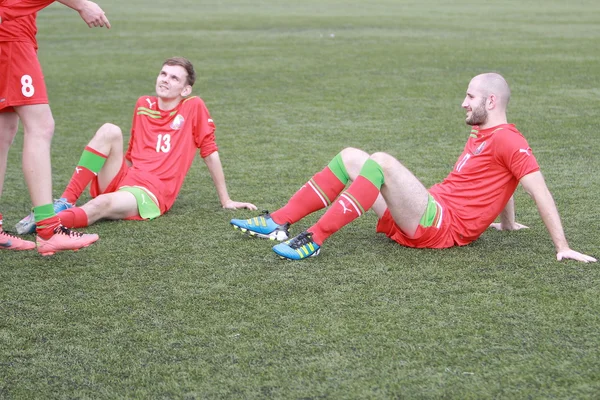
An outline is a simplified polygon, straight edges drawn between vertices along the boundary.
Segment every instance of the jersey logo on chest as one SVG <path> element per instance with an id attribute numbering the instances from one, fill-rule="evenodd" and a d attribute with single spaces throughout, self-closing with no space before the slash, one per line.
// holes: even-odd
<path id="1" fill-rule="evenodd" d="M 479 155 L 483 150 L 485 147 L 486 143 L 485 141 L 479 145 L 475 150 L 473 154 L 475 155 Z"/>
<path id="2" fill-rule="evenodd" d="M 171 123 L 170 126 L 170 128 L 176 130 L 180 129 L 185 121 L 184 117 L 182 115 L 178 114 Z"/>

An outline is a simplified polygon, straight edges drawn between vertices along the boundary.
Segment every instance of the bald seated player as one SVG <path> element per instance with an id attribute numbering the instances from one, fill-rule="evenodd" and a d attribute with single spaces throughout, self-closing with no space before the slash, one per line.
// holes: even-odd
<path id="1" fill-rule="evenodd" d="M 558 212 L 535 157 L 526 140 L 513 124 L 507 124 L 506 110 L 510 99 L 510 89 L 504 78 L 496 73 L 484 73 L 473 78 L 469 83 L 462 106 L 466 111 L 466 123 L 472 127 L 467 143 L 449 175 L 441 182 L 428 189 L 402 164 L 391 155 L 381 152 L 370 154 L 355 148 L 345 148 L 321 171 L 316 174 L 292 196 L 286 205 L 272 213 L 266 213 L 247 220 L 231 219 L 233 227 L 253 236 L 283 241 L 273 247 L 273 251 L 283 259 L 298 260 L 318 255 L 326 239 L 344 226 L 372 208 L 378 216 L 377 232 L 383 233 L 403 246 L 418 248 L 443 248 L 466 245 L 474 241 L 489 227 L 501 230 L 517 230 L 528 227 L 516 222 L 513 194 L 519 182 L 533 199 L 554 243 L 557 260 L 572 259 L 584 262 L 596 262 L 594 258 L 571 249 L 565 237 Z M 288 241 L 288 227 L 307 215 L 326 207 L 330 207 L 316 224 Z M 498 216 L 501 222 L 494 223 Z"/>

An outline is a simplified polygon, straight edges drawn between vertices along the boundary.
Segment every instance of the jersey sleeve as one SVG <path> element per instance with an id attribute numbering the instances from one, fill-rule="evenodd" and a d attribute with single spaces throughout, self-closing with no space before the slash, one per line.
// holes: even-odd
<path id="1" fill-rule="evenodd" d="M 0 0 L 0 6 L 2 18 L 4 20 L 10 20 L 30 15 L 35 13 L 46 7 L 54 2 L 54 0 L 17 0 L 19 1 L 11 0 L 6 0 L 3 2 Z"/>
<path id="2" fill-rule="evenodd" d="M 499 132 L 497 147 L 498 152 L 497 155 L 502 163 L 508 168 L 515 177 L 519 180 L 524 176 L 528 174 L 540 170 L 539 166 L 535 157 L 525 138 L 520 133 L 509 130 L 503 132 Z"/>
<path id="3" fill-rule="evenodd" d="M 218 150 L 215 138 L 215 132 L 216 128 L 208 110 L 203 101 L 199 99 L 196 123 L 194 127 L 194 134 L 195 142 L 200 151 L 200 155 L 203 159 Z"/>

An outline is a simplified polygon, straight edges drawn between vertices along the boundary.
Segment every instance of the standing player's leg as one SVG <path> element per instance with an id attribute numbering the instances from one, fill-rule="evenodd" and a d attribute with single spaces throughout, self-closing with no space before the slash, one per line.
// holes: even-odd
<path id="1" fill-rule="evenodd" d="M 372 208 L 380 218 L 385 212 L 386 208 L 390 208 L 396 222 L 407 235 L 414 235 L 421 219 L 427 207 L 429 195 L 426 189 L 418 179 L 405 167 L 398 160 L 386 153 L 376 153 L 365 159 L 365 153 L 355 149 L 346 149 L 343 153 L 343 159 L 353 183 L 338 198 L 316 224 L 296 237 L 273 248 L 275 252 L 283 258 L 295 260 L 317 255 L 323 243 L 328 237 Z"/>
<path id="2" fill-rule="evenodd" d="M 53 133 L 54 123 L 50 109 L 47 104 L 14 107 L 24 127 L 23 168 L 24 174 L 30 193 L 34 209 L 34 215 L 36 223 L 37 243 L 37 251 L 43 255 L 51 255 L 58 251 L 69 250 L 76 250 L 90 245 L 98 239 L 98 235 L 73 232 L 61 225 L 60 220 L 54 211 L 52 200 L 52 190 L 50 152 L 50 145 Z"/>
<path id="3" fill-rule="evenodd" d="M 24 140 L 22 160 L 24 177 L 28 187 L 32 203 L 34 207 L 51 204 L 52 202 L 52 178 L 50 152 L 52 138 L 54 131 L 54 120 L 48 103 L 14 107 L 23 125 L 24 136 Z"/>
<path id="4" fill-rule="evenodd" d="M 7 161 L 9 148 L 12 144 L 18 129 L 18 117 L 16 113 L 12 112 L 0 112 L 0 198 L 3 191 L 3 187 L 7 166 Z M 0 250 L 26 250 L 35 248 L 35 243 L 18 238 L 4 231 L 2 227 L 3 217 L 0 212 Z"/>
<path id="5" fill-rule="evenodd" d="M 7 166 L 8 152 L 13 142 L 18 129 L 18 117 L 16 113 L 12 112 L 0 112 L 0 198 L 3 191 L 3 187 Z"/>
<path id="6" fill-rule="evenodd" d="M 54 209 L 57 214 L 74 207 L 77 201 L 89 183 L 96 179 L 101 194 L 118 173 L 123 163 L 123 139 L 121 130 L 118 126 L 108 123 L 99 128 L 84 150 L 70 180 L 60 198 L 54 201 Z M 35 221 L 33 213 L 19 221 L 16 227 L 18 233 L 32 233 L 35 229 Z M 82 218 L 74 220 L 77 209 L 71 215 L 63 214 L 59 215 L 64 221 L 64 225 L 70 228 L 88 226 L 87 218 L 84 222 Z M 85 217 L 79 213 L 78 217 Z"/>
<path id="7" fill-rule="evenodd" d="M 54 120 L 48 103 L 14 107 L 23 125 L 24 139 L 22 162 L 24 175 L 29 191 L 33 207 L 32 213 L 27 217 L 19 222 L 15 227 L 19 234 L 24 234 L 36 232 L 36 222 L 44 221 L 42 235 L 48 238 L 59 224 L 59 220 L 52 204 L 52 178 L 50 152 L 51 143 L 54 131 Z"/>

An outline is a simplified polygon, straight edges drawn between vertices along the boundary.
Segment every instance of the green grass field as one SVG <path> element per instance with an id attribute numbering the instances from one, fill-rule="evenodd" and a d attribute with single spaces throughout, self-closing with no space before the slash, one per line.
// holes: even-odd
<path id="1" fill-rule="evenodd" d="M 469 247 L 433 251 L 402 248 L 374 231 L 377 216 L 370 212 L 329 239 L 319 257 L 295 263 L 277 260 L 269 242 L 247 238 L 232 230 L 228 220 L 253 216 L 256 212 L 222 210 L 206 168 L 199 159 L 192 167 L 175 207 L 168 214 L 151 222 L 101 222 L 87 229 L 102 236 L 91 248 L 44 258 L 33 252 L 0 253 L 0 398 L 355 399 L 449 398 L 453 399 L 600 398 L 600 265 L 556 261 L 553 246 L 532 200 L 520 188 L 516 194 L 517 220 L 532 229 L 512 233 L 489 231 Z M 52 154 L 55 197 L 61 194 L 87 141 L 103 122 L 114 122 L 129 131 L 135 99 L 152 91 L 163 59 L 179 54 L 194 61 L 199 77 L 194 89 L 205 101 L 217 126 L 217 138 L 231 197 L 274 211 L 345 146 L 393 153 L 428 186 L 446 177 L 470 133 L 460 107 L 469 79 L 480 72 L 498 71 L 507 78 L 513 93 L 508 117 L 528 138 L 557 203 L 572 248 L 599 257 L 600 177 L 598 118 L 600 107 L 600 3 L 591 0 L 499 1 L 494 2 L 381 0 L 364 1 L 320 0 L 127 1 L 99 0 L 113 24 L 112 30 L 88 29 L 74 11 L 56 4 L 38 14 L 40 53 L 56 124 Z M 19 133 L 9 156 L 9 166 L 0 206 L 7 229 L 28 213 L 30 206 L 20 164 L 23 137 Z M 294 235 L 313 224 L 322 213 L 313 214 L 291 228 Z"/>

